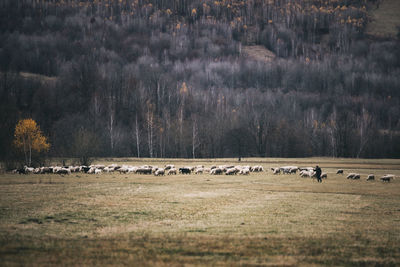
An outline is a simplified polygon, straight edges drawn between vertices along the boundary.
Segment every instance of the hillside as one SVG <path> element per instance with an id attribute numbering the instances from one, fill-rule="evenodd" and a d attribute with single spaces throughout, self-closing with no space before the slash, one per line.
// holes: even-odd
<path id="1" fill-rule="evenodd" d="M 224 0 L 220 1 L 158 1 L 154 0 L 90 1 L 4 1 L 0 10 L 0 54 L 1 72 L 0 149 L 3 159 L 10 156 L 5 151 L 12 151 L 13 130 L 19 118 L 33 117 L 50 140 L 52 156 L 78 156 L 83 152 L 81 140 L 92 140 L 84 152 L 94 156 L 202 157 L 277 156 L 292 157 L 315 156 L 350 157 L 400 157 L 400 139 L 395 133 L 400 130 L 400 47 L 398 38 L 372 38 L 367 34 L 370 15 L 389 9 L 386 5 L 394 2 L 383 2 L 376 11 L 376 1 L 317 0 L 251 1 Z"/>
<path id="2" fill-rule="evenodd" d="M 400 2 L 396 0 L 386 0 L 381 2 L 379 1 L 375 7 L 371 9 L 371 21 L 368 25 L 367 29 L 367 33 L 374 36 L 383 37 L 395 37 L 399 34 L 400 20 Z"/>

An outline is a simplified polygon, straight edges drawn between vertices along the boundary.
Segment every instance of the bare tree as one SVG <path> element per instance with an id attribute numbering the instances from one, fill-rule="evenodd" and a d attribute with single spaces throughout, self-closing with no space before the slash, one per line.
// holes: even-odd
<path id="1" fill-rule="evenodd" d="M 155 120 L 153 111 L 152 104 L 148 103 L 147 108 L 148 106 L 147 117 L 147 129 L 148 143 L 149 155 L 151 159 L 153 156 L 154 149 L 153 144 L 154 136 Z"/>
<path id="2" fill-rule="evenodd" d="M 359 143 L 360 141 L 359 148 L 357 154 L 357 158 L 359 158 L 362 152 L 369 141 L 371 136 L 373 124 L 373 120 L 372 117 L 364 107 L 363 107 L 361 115 L 357 117 L 357 122 L 359 137 Z"/>
<path id="3" fill-rule="evenodd" d="M 200 145 L 201 144 L 199 139 L 198 132 L 198 126 L 197 119 L 194 115 L 193 117 L 192 122 L 192 155 L 194 160 L 195 158 L 195 152 L 196 150 Z"/>
<path id="4" fill-rule="evenodd" d="M 135 120 L 135 131 L 134 135 L 136 140 L 136 147 L 137 153 L 137 157 L 140 158 L 140 134 L 138 120 L 138 116 L 136 113 Z"/>

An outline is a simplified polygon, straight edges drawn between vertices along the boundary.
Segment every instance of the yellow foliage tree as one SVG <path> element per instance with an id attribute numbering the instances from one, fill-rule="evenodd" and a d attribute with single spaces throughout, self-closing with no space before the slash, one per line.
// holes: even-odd
<path id="1" fill-rule="evenodd" d="M 19 149 L 23 150 L 25 157 L 25 161 L 28 166 L 31 166 L 32 160 L 32 151 L 40 152 L 42 151 L 46 151 L 50 148 L 50 144 L 47 141 L 47 137 L 43 136 L 41 131 L 39 127 L 36 122 L 32 119 L 23 119 L 18 122 L 15 129 L 14 138 L 14 145 Z"/>

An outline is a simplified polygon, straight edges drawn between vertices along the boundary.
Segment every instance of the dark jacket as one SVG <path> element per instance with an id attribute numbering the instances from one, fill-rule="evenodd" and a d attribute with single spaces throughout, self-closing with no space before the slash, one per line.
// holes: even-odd
<path id="1" fill-rule="evenodd" d="M 321 171 L 320 167 L 316 166 L 315 170 L 316 174 L 316 177 L 319 179 L 321 176 Z"/>

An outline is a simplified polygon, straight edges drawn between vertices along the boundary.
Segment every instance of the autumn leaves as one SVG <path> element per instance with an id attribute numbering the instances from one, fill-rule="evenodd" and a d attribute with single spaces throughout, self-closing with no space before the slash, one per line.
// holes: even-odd
<path id="1" fill-rule="evenodd" d="M 23 151 L 25 156 L 25 163 L 29 166 L 31 166 L 32 160 L 32 152 L 37 152 L 48 151 L 50 147 L 46 137 L 42 133 L 40 129 L 35 120 L 31 119 L 21 119 L 17 124 L 15 129 L 14 138 L 14 144 L 16 148 Z"/>

